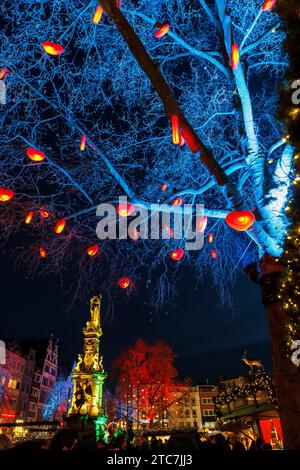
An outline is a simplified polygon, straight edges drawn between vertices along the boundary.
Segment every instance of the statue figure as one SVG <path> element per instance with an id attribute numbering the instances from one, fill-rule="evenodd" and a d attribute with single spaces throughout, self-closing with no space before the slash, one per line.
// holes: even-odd
<path id="1" fill-rule="evenodd" d="M 80 371 L 80 367 L 83 361 L 82 356 L 81 354 L 78 354 L 78 360 L 76 365 L 74 369 L 74 371 L 78 372 Z"/>
<path id="2" fill-rule="evenodd" d="M 263 368 L 262 361 L 258 359 L 250 360 L 246 357 L 247 355 L 247 351 L 244 351 L 244 353 L 241 360 L 247 364 L 251 369 L 252 370 L 255 365 L 258 368 Z"/>
<path id="3" fill-rule="evenodd" d="M 75 393 L 75 404 L 77 413 L 80 413 L 80 411 L 82 407 L 85 403 L 85 392 L 82 386 L 80 385 L 78 389 Z"/>
<path id="4" fill-rule="evenodd" d="M 101 296 L 95 296 L 91 299 L 90 303 L 91 321 L 94 325 L 98 327 L 100 322 L 100 310 L 101 300 Z"/>
<path id="5" fill-rule="evenodd" d="M 94 355 L 93 362 L 93 370 L 98 370 L 99 368 L 99 353 L 95 353 Z"/>

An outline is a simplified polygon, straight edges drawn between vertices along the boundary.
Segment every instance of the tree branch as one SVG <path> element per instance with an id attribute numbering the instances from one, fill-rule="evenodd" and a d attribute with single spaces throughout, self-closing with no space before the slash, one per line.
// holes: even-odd
<path id="1" fill-rule="evenodd" d="M 143 44 L 120 10 L 116 6 L 114 0 L 103 0 L 102 5 L 108 16 L 112 19 L 136 60 L 140 66 L 148 76 L 154 88 L 158 94 L 164 106 L 167 117 L 171 119 L 173 115 L 177 115 L 179 119 L 179 123 L 183 137 L 194 154 L 201 151 L 200 159 L 206 166 L 210 172 L 215 178 L 219 186 L 223 187 L 226 193 L 227 200 L 232 207 L 239 207 L 241 201 L 229 181 L 227 176 L 222 168 L 215 159 L 210 150 L 206 148 L 180 109 L 176 99 L 172 91 L 166 82 L 159 69 L 147 52 Z"/>

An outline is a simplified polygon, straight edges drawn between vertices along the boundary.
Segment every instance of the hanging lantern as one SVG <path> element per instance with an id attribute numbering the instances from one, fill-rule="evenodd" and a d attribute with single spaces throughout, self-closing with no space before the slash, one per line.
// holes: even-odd
<path id="1" fill-rule="evenodd" d="M 217 250 L 213 249 L 211 251 L 211 256 L 213 259 L 217 259 L 218 256 L 216 251 Z"/>
<path id="2" fill-rule="evenodd" d="M 118 284 L 120 288 L 125 289 L 129 287 L 131 283 L 131 282 L 130 278 L 126 277 L 123 277 L 119 279 Z"/>
<path id="3" fill-rule="evenodd" d="M 82 135 L 81 139 L 80 150 L 80 151 L 84 151 L 85 150 L 86 136 L 87 135 Z"/>
<path id="4" fill-rule="evenodd" d="M 34 215 L 34 212 L 33 211 L 29 211 L 25 219 L 25 223 L 27 224 L 31 224 L 29 223 L 31 222 Z"/>
<path id="5" fill-rule="evenodd" d="M 44 247 L 40 247 L 39 249 L 40 257 L 42 258 L 46 258 L 47 254 L 47 253 Z"/>
<path id="6" fill-rule="evenodd" d="M 182 146 L 186 143 L 185 142 L 184 138 L 180 135 L 179 138 L 179 145 Z"/>
<path id="7" fill-rule="evenodd" d="M 239 48 L 237 44 L 233 44 L 231 50 L 231 67 L 234 71 L 235 70 L 238 68 L 239 62 Z"/>
<path id="8" fill-rule="evenodd" d="M 14 196 L 14 192 L 12 190 L 0 187 L 0 201 L 2 202 L 6 202 L 13 198 Z"/>
<path id="9" fill-rule="evenodd" d="M 166 23 L 157 30 L 156 30 L 154 34 L 157 39 L 164 37 L 168 32 L 170 29 L 170 25 L 167 23 Z"/>
<path id="10" fill-rule="evenodd" d="M 42 207 L 41 209 L 40 207 L 40 213 L 41 217 L 46 219 L 47 218 L 50 216 L 50 212 L 46 209 Z"/>
<path id="11" fill-rule="evenodd" d="M 227 224 L 228 225 L 233 229 L 237 231 L 245 231 L 249 229 L 253 224 L 255 220 L 255 217 L 253 213 L 249 211 L 234 211 L 236 212 L 232 212 L 227 215 L 225 220 Z"/>
<path id="12" fill-rule="evenodd" d="M 177 197 L 173 200 L 172 205 L 177 206 L 183 205 L 182 204 L 182 198 L 178 197 Z"/>
<path id="13" fill-rule="evenodd" d="M 208 241 L 209 243 L 213 243 L 213 238 L 214 240 L 213 234 L 211 231 L 208 236 Z"/>
<path id="14" fill-rule="evenodd" d="M 42 43 L 42 46 L 45 52 L 49 55 L 53 56 L 57 56 L 61 55 L 64 51 L 64 47 L 61 45 L 60 44 L 47 41 L 46 41 Z"/>
<path id="15" fill-rule="evenodd" d="M 98 4 L 98 5 L 93 16 L 93 22 L 94 24 L 98 24 L 101 20 L 103 12 L 104 11 L 100 4 Z"/>
<path id="16" fill-rule="evenodd" d="M 66 220 L 64 219 L 61 219 L 57 220 L 57 221 L 54 229 L 55 233 L 59 234 L 62 233 L 66 226 Z"/>
<path id="17" fill-rule="evenodd" d="M 201 233 L 204 233 L 205 230 L 207 225 L 208 220 L 206 216 L 202 216 L 198 221 L 197 219 L 196 226 L 196 230 Z"/>
<path id="18" fill-rule="evenodd" d="M 263 5 L 262 8 L 263 11 L 268 11 L 272 10 L 276 3 L 276 0 L 266 0 Z"/>
<path id="19" fill-rule="evenodd" d="M 7 72 L 8 71 L 7 68 L 4 67 L 0 72 L 0 80 L 2 80 L 4 76 Z"/>
<path id="20" fill-rule="evenodd" d="M 26 153 L 29 159 L 30 159 L 35 162 L 42 162 L 45 158 L 45 154 L 41 151 L 31 147 L 30 147 L 26 149 Z"/>
<path id="21" fill-rule="evenodd" d="M 178 249 L 171 252 L 170 255 L 171 258 L 176 261 L 180 261 L 183 258 L 184 254 L 185 254 L 183 249 L 182 248 L 178 248 Z"/>
<path id="22" fill-rule="evenodd" d="M 134 211 L 135 209 L 134 205 L 130 204 L 119 204 L 116 209 L 117 213 L 122 217 L 126 217 L 131 215 Z"/>
<path id="23" fill-rule="evenodd" d="M 161 189 L 163 191 L 165 191 L 167 188 L 167 184 L 163 183 L 165 184 L 162 184 Z"/>
<path id="24" fill-rule="evenodd" d="M 177 115 L 172 115 L 171 121 L 172 127 L 172 140 L 174 144 L 179 144 L 179 120 Z"/>
<path id="25" fill-rule="evenodd" d="M 89 247 L 86 251 L 87 254 L 92 257 L 96 256 L 100 251 L 100 247 L 97 245 L 93 245 Z"/>

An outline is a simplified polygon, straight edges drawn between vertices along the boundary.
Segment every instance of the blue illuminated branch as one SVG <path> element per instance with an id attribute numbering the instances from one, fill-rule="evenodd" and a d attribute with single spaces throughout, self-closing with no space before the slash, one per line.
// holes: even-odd
<path id="1" fill-rule="evenodd" d="M 148 266 L 148 278 L 152 283 L 151 303 L 160 306 L 173 295 L 180 264 L 170 270 L 170 251 L 185 243 L 177 240 L 99 241 L 96 234 L 97 202 L 117 204 L 119 196 L 127 194 L 128 202 L 136 205 L 171 204 L 165 211 L 173 212 L 172 200 L 180 196 L 184 203 L 203 204 L 208 220 L 207 232 L 214 232 L 214 245 L 205 243 L 199 253 L 186 253 L 182 263 L 190 263 L 198 280 L 209 272 L 214 285 L 227 305 L 229 284 L 234 282 L 237 265 L 242 268 L 249 263 L 258 261 L 266 252 L 276 256 L 280 255 L 288 225 L 286 210 L 294 178 L 292 165 L 294 150 L 283 138 L 285 130 L 274 118 L 277 101 L 277 86 L 283 75 L 287 60 L 282 44 L 284 36 L 276 11 L 263 16 L 260 1 L 191 1 L 126 0 L 119 11 L 112 0 L 113 18 L 105 12 L 98 25 L 93 24 L 92 19 L 97 4 L 96 0 L 84 4 L 67 0 L 36 2 L 22 0 L 13 6 L 11 0 L 2 0 L 0 10 L 5 26 L 0 35 L 0 69 L 7 66 L 8 72 L 4 77 L 7 93 L 6 105 L 0 105 L 0 186 L 13 189 L 16 196 L 9 204 L 1 204 L 0 233 L 4 242 L 19 229 L 24 237 L 24 260 L 33 272 L 62 272 L 78 258 L 77 292 L 91 280 L 100 284 L 104 293 L 114 286 L 120 273 L 138 279 L 140 265 Z M 254 211 L 256 222 L 249 232 L 237 233 L 226 225 L 224 218 L 233 209 Z M 172 144 L 171 117 L 175 114 L 185 119 L 194 144 L 192 153 L 187 139 L 182 146 Z M 57 238 L 53 232 L 52 219 L 42 221 L 38 215 L 41 205 L 46 205 L 53 218 L 60 213 L 68 220 L 66 231 Z M 24 164 L 24 141 L 28 145 L 47 149 L 45 163 Z M 58 57 L 49 57 L 40 46 L 45 39 L 60 43 L 66 50 Z M 127 45 L 134 33 L 144 46 L 142 62 Z M 240 66 L 232 71 L 230 56 L 233 39 L 240 47 Z M 157 39 L 153 32 L 164 22 L 170 22 L 170 30 L 165 38 Z M 96 243 L 101 244 L 101 255 L 92 259 L 86 255 L 86 248 Z M 123 11 L 131 20 L 124 36 L 119 34 Z M 30 209 L 35 211 L 34 222 L 27 227 L 23 219 Z M 48 256 L 39 262 L 38 244 L 45 246 Z M 80 152 L 81 135 L 86 135 L 86 149 Z M 151 80 L 145 69 L 151 58 Z M 218 257 L 212 261 L 211 248 L 216 250 Z"/>
<path id="2" fill-rule="evenodd" d="M 251 44 L 250 44 L 242 49 L 240 52 L 241 56 L 242 55 L 246 54 L 260 45 L 271 35 L 275 33 L 278 28 L 282 26 L 280 22 L 277 23 L 277 24 L 273 26 L 270 30 L 265 33 L 258 39 Z"/>
<path id="3" fill-rule="evenodd" d="M 206 3 L 205 0 L 199 0 L 200 3 L 203 8 L 207 14 L 213 24 L 215 25 L 216 29 L 220 28 L 219 27 L 219 25 L 216 19 L 213 15 L 210 9 Z"/>
<path id="4" fill-rule="evenodd" d="M 58 106 L 48 99 L 38 90 L 29 82 L 23 77 L 15 73 L 16 76 L 25 84 L 38 96 L 49 104 L 51 108 L 57 111 L 58 115 L 64 118 L 72 127 L 78 131 L 80 136 L 85 133 L 85 130 L 78 125 L 73 119 L 69 113 L 64 113 Z M 127 184 L 116 169 L 112 165 L 109 160 L 93 141 L 88 138 L 88 140 L 92 145 L 94 150 L 96 154 L 100 156 L 111 173 L 119 184 L 129 197 L 134 197 L 134 194 Z"/>
<path id="5" fill-rule="evenodd" d="M 227 69 L 211 54 L 203 51 L 201 51 L 190 45 L 175 33 L 170 31 L 166 34 L 173 39 L 179 44 L 191 53 L 196 56 L 206 60 L 214 65 L 222 72 L 229 78 L 229 73 Z M 153 20 L 144 14 L 137 11 L 130 10 L 130 13 L 141 18 L 147 22 L 153 27 L 156 23 L 157 20 Z"/>
<path id="6" fill-rule="evenodd" d="M 92 203 L 93 205 L 93 201 L 83 188 L 76 182 L 66 170 L 56 163 L 47 155 L 46 154 L 45 161 L 47 162 L 54 168 L 66 176 L 67 179 L 71 182 L 73 186 L 81 192 L 91 205 Z M 18 135 L 14 138 L 18 138 L 23 141 L 30 147 L 35 147 L 34 143 L 30 142 L 25 138 L 22 136 Z"/>
<path id="7" fill-rule="evenodd" d="M 257 24 L 263 12 L 262 8 L 260 8 L 258 13 L 255 18 L 251 26 L 247 31 L 247 32 L 244 37 L 240 45 L 240 51 L 242 51 L 245 44 L 247 40 Z"/>

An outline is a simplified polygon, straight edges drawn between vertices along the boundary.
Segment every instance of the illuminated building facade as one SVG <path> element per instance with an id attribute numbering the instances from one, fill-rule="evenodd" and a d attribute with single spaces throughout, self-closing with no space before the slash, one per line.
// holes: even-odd
<path id="1" fill-rule="evenodd" d="M 216 430 L 216 422 L 217 418 L 216 418 L 214 402 L 216 397 L 218 394 L 218 387 L 214 385 L 208 384 L 202 384 L 197 386 L 199 398 L 200 411 L 202 422 L 202 426 L 203 430 Z"/>
<path id="2" fill-rule="evenodd" d="M 6 363 L 0 366 L 0 422 L 14 422 L 15 420 L 34 421 L 42 419 L 42 415 L 47 397 L 52 390 L 56 381 L 57 373 L 58 349 L 58 342 L 53 343 L 52 336 L 49 340 L 28 340 L 18 341 L 11 339 L 5 339 L 6 351 Z"/>

